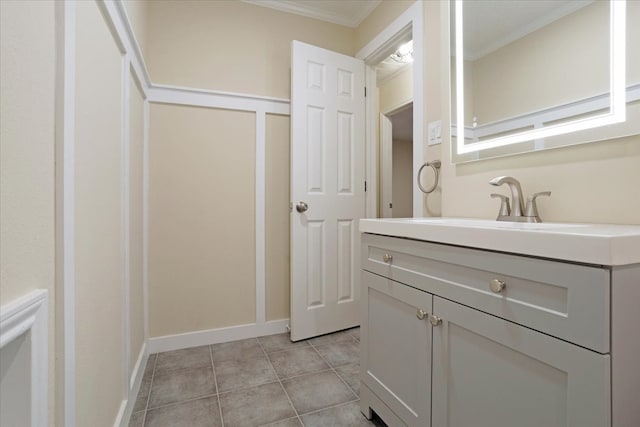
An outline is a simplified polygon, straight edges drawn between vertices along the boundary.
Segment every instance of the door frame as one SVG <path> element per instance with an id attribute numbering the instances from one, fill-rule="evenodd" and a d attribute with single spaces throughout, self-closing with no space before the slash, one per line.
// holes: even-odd
<path id="1" fill-rule="evenodd" d="M 381 218 L 393 218 L 392 206 L 393 194 L 392 182 L 393 164 L 393 124 L 390 118 L 381 111 L 379 114 L 379 139 L 380 143 L 379 150 L 380 154 L 379 177 L 380 188 L 379 195 L 379 213 Z"/>
<path id="2" fill-rule="evenodd" d="M 416 2 L 383 30 L 356 54 L 356 58 L 364 60 L 365 64 L 365 77 L 366 87 L 372 88 L 365 98 L 365 174 L 367 185 L 367 190 L 365 194 L 365 216 L 369 218 L 378 218 L 378 175 L 378 107 L 376 85 L 376 75 L 375 66 L 395 50 L 398 42 L 408 35 L 412 34 L 414 51 L 413 72 L 413 176 L 417 176 L 417 172 L 424 162 L 424 124 L 423 73 L 424 69 L 423 12 L 422 2 Z M 418 187 L 414 185 L 413 192 L 413 217 L 424 217 L 423 197 Z"/>

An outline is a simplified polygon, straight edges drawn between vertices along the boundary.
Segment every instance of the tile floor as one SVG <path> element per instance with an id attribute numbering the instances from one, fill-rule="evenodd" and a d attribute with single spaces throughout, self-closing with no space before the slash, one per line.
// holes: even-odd
<path id="1" fill-rule="evenodd" d="M 359 386 L 359 327 L 292 344 L 287 333 L 167 352 L 150 355 L 129 427 L 153 426 L 190 427 L 208 426 L 233 427 L 269 426 L 273 427 L 330 426 L 385 426 L 378 418 L 368 422 L 360 412 L 358 402 Z"/>

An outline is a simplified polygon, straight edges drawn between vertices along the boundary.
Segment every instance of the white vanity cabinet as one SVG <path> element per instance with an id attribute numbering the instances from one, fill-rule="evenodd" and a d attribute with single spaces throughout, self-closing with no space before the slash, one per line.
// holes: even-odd
<path id="1" fill-rule="evenodd" d="M 637 370 L 640 365 L 638 321 L 640 317 L 624 299 L 640 297 L 639 266 L 614 270 L 610 267 L 565 262 L 372 234 L 362 234 L 361 410 L 367 416 L 373 408 L 389 426 L 453 427 L 514 426 L 628 427 L 640 425 L 640 387 Z M 504 284 L 504 288 L 490 286 L 492 279 Z M 618 319 L 612 312 L 621 306 Z M 635 328 L 625 324 L 635 320 Z"/>
<path id="2" fill-rule="evenodd" d="M 609 371 L 610 357 L 580 347 L 485 313 L 435 296 L 433 312 L 443 321 L 433 330 L 433 426 L 516 426 L 520 427 L 585 426 L 609 426 Z"/>
<path id="3" fill-rule="evenodd" d="M 432 307 L 432 295 L 365 271 L 362 274 L 362 280 L 366 285 L 365 310 L 368 314 L 366 324 L 361 326 L 361 348 L 367 348 L 361 354 L 361 366 L 366 367 L 362 372 L 366 378 L 364 382 L 374 395 L 385 404 L 385 408 L 379 413 L 392 426 L 395 414 L 408 426 L 423 427 L 430 424 L 431 360 L 432 329 L 428 321 L 428 314 Z M 371 405 L 378 411 L 379 405 Z"/>

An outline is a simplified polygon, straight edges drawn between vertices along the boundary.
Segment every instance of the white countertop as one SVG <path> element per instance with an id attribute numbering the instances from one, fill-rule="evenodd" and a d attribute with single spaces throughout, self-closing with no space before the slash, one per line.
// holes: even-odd
<path id="1" fill-rule="evenodd" d="M 571 223 L 518 223 L 476 219 L 454 218 L 408 218 L 404 219 L 360 219 L 360 232 L 377 234 L 484 249 L 592 264 L 615 266 L 640 263 L 640 225 L 577 224 Z"/>

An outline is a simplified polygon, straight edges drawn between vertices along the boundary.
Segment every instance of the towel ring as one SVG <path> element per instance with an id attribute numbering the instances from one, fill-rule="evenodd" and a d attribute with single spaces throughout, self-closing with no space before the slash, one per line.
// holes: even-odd
<path id="1" fill-rule="evenodd" d="M 439 176 L 439 169 L 441 166 L 441 160 L 433 160 L 435 161 L 424 163 L 420 168 L 417 175 L 417 183 L 419 188 L 423 193 L 428 194 L 433 192 L 436 188 L 438 184 Z M 421 174 L 423 170 L 426 166 L 430 166 L 434 170 L 435 176 L 435 181 L 432 187 L 426 189 L 422 186 L 421 181 Z"/>

